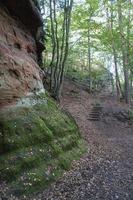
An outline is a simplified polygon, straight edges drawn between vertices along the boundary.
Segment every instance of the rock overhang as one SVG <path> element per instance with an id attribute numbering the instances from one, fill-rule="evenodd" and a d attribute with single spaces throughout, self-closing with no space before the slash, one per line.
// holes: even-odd
<path id="1" fill-rule="evenodd" d="M 38 28 L 43 26 L 43 20 L 41 14 L 39 10 L 35 5 L 34 0 L 2 0 L 2 4 L 6 7 L 13 16 L 18 17 L 21 22 L 29 28 L 34 35 L 35 37 Z"/>

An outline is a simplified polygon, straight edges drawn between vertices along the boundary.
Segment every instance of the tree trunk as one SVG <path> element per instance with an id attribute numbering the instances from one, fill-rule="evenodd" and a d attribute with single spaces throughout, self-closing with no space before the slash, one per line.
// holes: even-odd
<path id="1" fill-rule="evenodd" d="M 55 58 L 56 48 L 55 33 L 54 27 L 53 16 L 52 10 L 53 10 L 52 4 L 52 0 L 50 0 L 50 16 L 51 28 L 51 32 L 52 46 L 52 57 L 50 65 L 50 90 L 52 90 L 52 86 L 53 84 L 52 85 L 53 81 L 53 70 Z"/>
<path id="2" fill-rule="evenodd" d="M 108 9 L 107 10 L 108 26 L 109 30 L 111 31 L 112 47 L 113 56 L 115 69 L 115 83 L 117 95 L 117 99 L 120 100 L 120 96 L 122 95 L 122 90 L 120 81 L 119 76 L 118 68 L 117 55 L 115 44 L 114 33 L 113 29 L 114 25 L 113 20 L 113 2 L 111 1 L 110 13 L 111 15 L 111 20 L 109 20 L 109 16 Z"/>
<path id="3" fill-rule="evenodd" d="M 68 11 L 66 15 L 66 33 L 65 44 L 64 55 L 64 59 L 63 57 L 61 64 L 60 62 L 61 66 L 61 71 L 59 79 L 60 78 L 58 85 L 57 92 L 57 97 L 60 98 L 61 88 L 62 88 L 62 84 L 64 77 L 64 73 L 65 63 L 68 55 L 69 45 L 69 35 L 70 31 L 71 17 L 71 13 L 73 4 L 73 0 L 70 1 L 70 6 L 68 1 L 68 7 L 67 7 Z M 68 8 L 69 7 L 69 10 Z"/>
<path id="4" fill-rule="evenodd" d="M 91 48 L 90 35 L 90 31 L 89 22 L 88 25 L 88 63 L 89 77 L 89 93 L 91 93 Z M 90 21 L 90 20 L 89 19 L 89 21 Z"/>
<path id="5" fill-rule="evenodd" d="M 124 94 L 125 102 L 128 104 L 130 101 L 129 86 L 129 72 L 128 65 L 129 67 L 127 52 L 127 45 L 125 39 L 125 37 L 123 29 L 123 24 L 122 9 L 121 0 L 117 0 L 118 12 L 118 21 L 119 25 L 120 37 L 121 42 L 122 58 L 123 63 L 124 79 L 125 83 L 124 84 Z"/>

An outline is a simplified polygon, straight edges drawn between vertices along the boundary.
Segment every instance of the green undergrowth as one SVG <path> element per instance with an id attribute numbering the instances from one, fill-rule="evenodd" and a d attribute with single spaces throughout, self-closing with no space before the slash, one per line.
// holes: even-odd
<path id="1" fill-rule="evenodd" d="M 32 107 L 19 107 L 11 110 L 1 115 L 0 122 L 0 180 L 8 181 L 9 189 L 9 193 L 13 193 L 17 196 L 24 194 L 30 195 L 32 193 L 37 192 L 45 188 L 60 177 L 64 171 L 69 169 L 73 160 L 79 159 L 81 155 L 85 152 L 84 142 L 81 137 L 77 126 L 74 120 L 61 110 L 53 100 L 47 95 L 41 95 L 37 98 L 45 99 L 45 103 L 37 104 Z"/>

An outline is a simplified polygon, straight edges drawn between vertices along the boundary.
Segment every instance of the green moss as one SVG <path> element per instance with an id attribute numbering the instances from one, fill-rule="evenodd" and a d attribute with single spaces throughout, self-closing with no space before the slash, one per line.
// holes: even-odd
<path id="1" fill-rule="evenodd" d="M 52 182 L 56 180 L 61 175 L 63 171 L 69 169 L 73 160 L 78 159 L 84 153 L 85 149 L 77 126 L 75 122 L 72 117 L 70 117 L 59 109 L 58 105 L 47 95 L 47 97 L 43 94 L 36 97 L 42 100 L 47 98 L 47 103 L 41 104 L 37 104 L 33 107 L 27 108 L 18 108 L 4 113 L 0 120 L 0 154 L 1 152 L 0 161 L 0 179 L 10 182 L 9 189 L 9 193 L 14 193 L 15 195 L 28 194 L 38 191 L 48 186 Z"/>
<path id="2" fill-rule="evenodd" d="M 84 153 L 85 153 L 84 142 L 83 140 L 79 140 L 78 142 L 77 140 L 77 146 L 66 152 L 65 152 L 59 156 L 59 165 L 62 169 L 67 170 L 69 169 L 73 160 L 75 160 L 79 159 L 80 156 Z"/>

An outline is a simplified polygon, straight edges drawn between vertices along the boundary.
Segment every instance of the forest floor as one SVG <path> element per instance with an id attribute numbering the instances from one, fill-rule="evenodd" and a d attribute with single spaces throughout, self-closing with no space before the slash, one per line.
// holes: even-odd
<path id="1" fill-rule="evenodd" d="M 80 129 L 82 134 L 86 141 L 87 153 L 78 161 L 73 162 L 71 170 L 65 173 L 63 177 L 50 187 L 42 193 L 38 195 L 35 199 L 39 200 L 43 199 L 50 200 L 133 200 L 133 124 L 128 119 L 127 115 L 125 114 L 128 107 L 121 103 L 118 104 L 116 100 L 112 97 L 105 94 L 94 95 L 90 95 L 85 91 L 79 87 L 71 83 L 65 82 L 63 90 L 63 96 L 60 105 L 65 109 L 70 112 L 75 119 Z M 89 120 L 89 116 L 92 111 L 92 109 L 96 104 L 102 106 L 102 112 L 99 121 L 93 121 Z"/>

